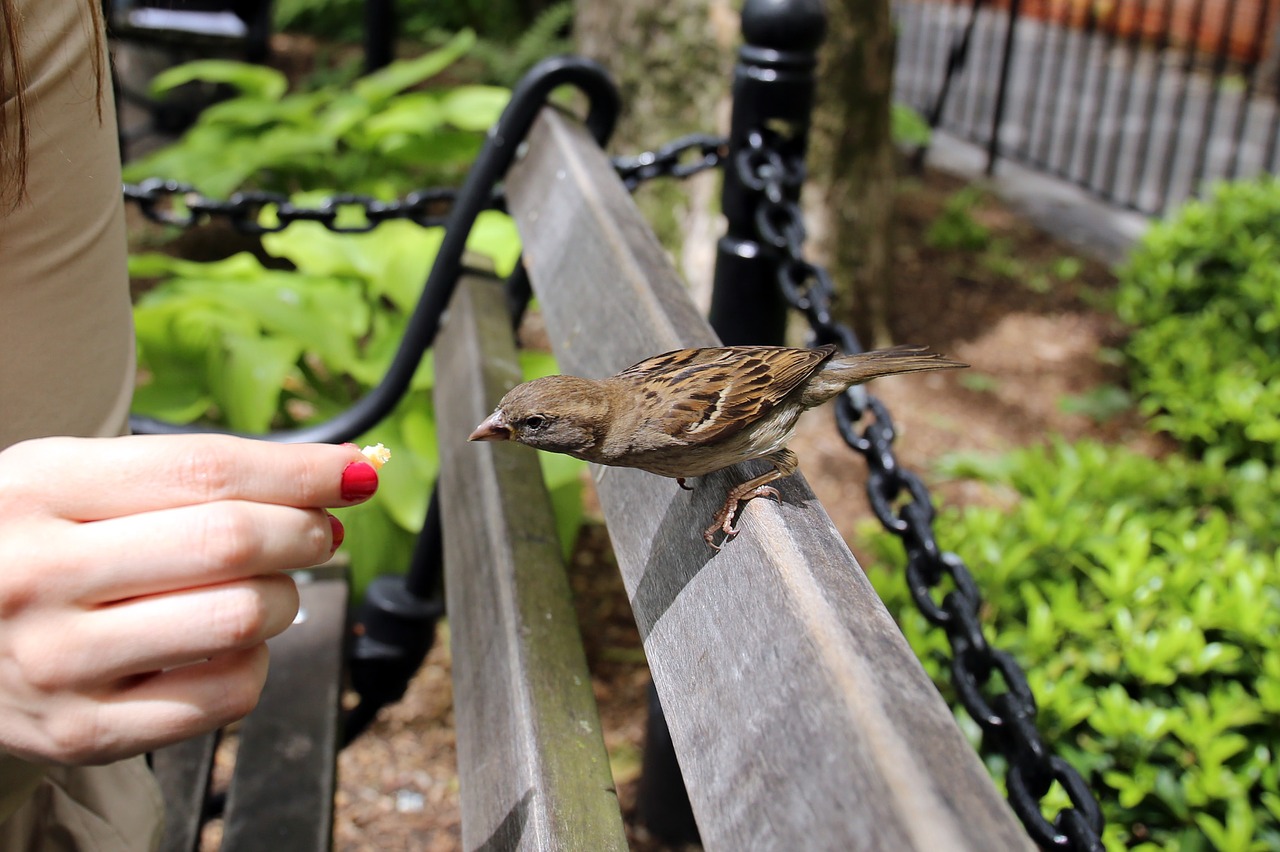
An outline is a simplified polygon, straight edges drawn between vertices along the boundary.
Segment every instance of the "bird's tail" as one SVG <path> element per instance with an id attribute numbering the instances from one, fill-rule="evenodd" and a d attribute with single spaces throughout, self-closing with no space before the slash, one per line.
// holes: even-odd
<path id="1" fill-rule="evenodd" d="M 802 402 L 807 408 L 821 404 L 850 387 L 881 377 L 895 374 L 967 367 L 968 365 L 948 358 L 923 346 L 906 345 L 851 355 L 837 356 L 828 361 L 806 386 Z"/>

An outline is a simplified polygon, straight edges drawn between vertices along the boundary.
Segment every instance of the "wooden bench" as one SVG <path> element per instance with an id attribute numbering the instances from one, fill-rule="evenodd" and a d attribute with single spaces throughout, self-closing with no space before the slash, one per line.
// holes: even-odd
<path id="1" fill-rule="evenodd" d="M 703 843 L 710 849 L 1015 849 L 1032 845 L 801 475 L 778 482 L 783 501 L 753 500 L 740 516 L 741 534 L 717 554 L 700 534 L 729 486 L 763 470 L 758 462 L 706 477 L 688 494 L 671 480 L 624 468 L 593 469 L 596 487 Z M 550 509 L 533 450 L 504 443 L 468 444 L 465 437 L 519 378 L 505 302 L 495 283 L 471 278 L 455 294 L 436 351 L 442 501 L 465 849 L 624 849 L 626 845 Z M 567 373 L 599 378 L 662 350 L 717 343 L 602 152 L 576 123 L 549 109 L 538 120 L 523 156 L 506 177 L 508 207 L 519 225 L 528 270 L 559 365 Z"/>

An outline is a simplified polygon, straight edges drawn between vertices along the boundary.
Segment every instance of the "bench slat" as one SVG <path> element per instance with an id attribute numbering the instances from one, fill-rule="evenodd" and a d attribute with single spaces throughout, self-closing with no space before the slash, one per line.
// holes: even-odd
<path id="1" fill-rule="evenodd" d="M 223 848 L 241 852 L 331 849 L 333 809 L 341 716 L 341 692 L 347 619 L 348 585 L 343 568 L 324 566 L 297 573 L 303 619 L 270 641 L 270 673 L 258 706 L 243 722 L 227 804 Z"/>
<path id="2" fill-rule="evenodd" d="M 730 485 L 768 468 L 758 461 L 698 481 L 690 495 L 672 481 L 627 468 L 596 469 L 597 489 L 701 832 L 708 849 L 1030 849 L 1028 840 L 849 551 L 800 475 L 776 483 L 784 501 L 753 500 L 741 515 L 741 534 L 717 555 L 700 536 Z M 526 261 L 562 371 L 597 378 L 664 350 L 718 343 L 689 299 L 668 260 L 599 149 L 577 125 L 550 109 L 544 112 L 506 183 L 509 206 L 519 225 Z"/>
<path id="3" fill-rule="evenodd" d="M 468 444 L 465 438 L 520 376 L 502 291 L 495 281 L 469 277 L 460 282 L 436 348 L 436 403 L 440 440 L 447 602 L 450 626 L 464 849 L 627 849 L 626 842 L 549 498 L 542 481 L 538 459 L 523 448 L 505 444 Z"/>
<path id="4" fill-rule="evenodd" d="M 160 787 L 165 807 L 165 822 L 159 852 L 191 852 L 198 847 L 210 777 L 210 772 L 218 739 L 218 732 L 214 731 L 158 750 L 152 754 L 152 767 Z"/>

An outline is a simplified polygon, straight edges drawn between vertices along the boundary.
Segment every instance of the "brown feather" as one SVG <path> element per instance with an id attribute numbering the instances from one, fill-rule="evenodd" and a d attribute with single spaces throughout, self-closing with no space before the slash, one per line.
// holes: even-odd
<path id="1" fill-rule="evenodd" d="M 667 434 L 695 445 L 707 444 L 728 438 L 767 415 L 836 353 L 836 346 L 830 345 L 814 349 L 775 347 L 725 347 L 677 350 L 640 361 L 607 381 L 642 388 L 660 395 L 651 425 Z"/>

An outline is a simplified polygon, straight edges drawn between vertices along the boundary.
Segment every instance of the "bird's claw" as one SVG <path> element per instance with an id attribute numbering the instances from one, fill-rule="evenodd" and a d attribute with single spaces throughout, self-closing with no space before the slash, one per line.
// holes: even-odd
<path id="1" fill-rule="evenodd" d="M 678 477 L 676 480 L 679 487 L 684 490 L 689 491 L 695 490 L 690 486 L 686 485 L 686 478 L 682 477 Z"/>
<path id="2" fill-rule="evenodd" d="M 744 501 L 758 497 L 771 497 L 780 504 L 782 503 L 780 493 L 776 488 L 766 485 L 757 488 L 746 497 L 743 497 Z"/>
<path id="3" fill-rule="evenodd" d="M 740 531 L 733 526 L 733 521 L 740 507 L 750 500 L 759 497 L 772 497 L 781 505 L 780 491 L 773 487 L 766 484 L 755 488 L 741 496 L 735 498 L 731 497 L 717 513 L 714 518 L 713 523 L 708 527 L 703 536 L 708 545 L 718 552 L 722 549 L 723 545 L 732 540 Z M 724 540 L 718 545 L 714 543 L 714 536 L 717 531 L 724 533 Z"/>
<path id="4" fill-rule="evenodd" d="M 734 500 L 725 504 L 715 515 L 712 523 L 704 532 L 703 537 L 707 544 L 718 552 L 722 549 L 723 545 L 736 536 L 737 530 L 733 528 L 732 523 L 738 507 L 738 501 Z M 714 539 L 717 532 L 721 532 L 725 535 L 723 542 L 717 546 Z"/>

